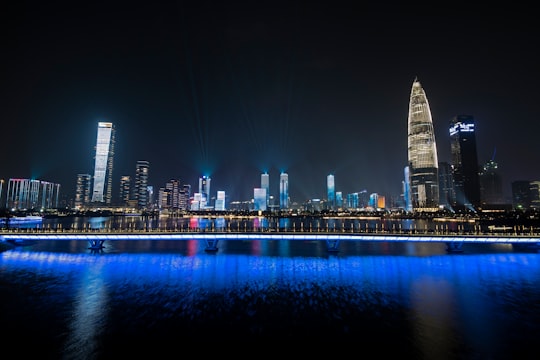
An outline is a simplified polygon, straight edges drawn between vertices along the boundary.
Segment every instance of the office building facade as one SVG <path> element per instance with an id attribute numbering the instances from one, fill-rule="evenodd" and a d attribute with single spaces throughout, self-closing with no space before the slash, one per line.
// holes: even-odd
<path id="1" fill-rule="evenodd" d="M 136 208 L 140 210 L 145 210 L 148 208 L 149 202 L 148 184 L 149 178 L 149 168 L 150 166 L 149 161 L 144 160 L 140 160 L 136 162 L 135 176 L 134 199 L 136 204 Z"/>
<path id="2" fill-rule="evenodd" d="M 199 178 L 199 191 L 201 198 L 199 202 L 200 206 L 200 209 L 203 209 L 209 206 L 211 206 L 210 188 L 211 182 L 211 178 L 205 175 Z"/>
<path id="3" fill-rule="evenodd" d="M 455 192 L 456 196 L 454 207 L 465 210 L 478 211 L 481 207 L 480 185 L 479 178 L 479 166 L 477 154 L 475 130 L 475 120 L 473 116 L 469 115 L 457 115 L 450 120 L 450 138 L 452 166 Z"/>
<path id="4" fill-rule="evenodd" d="M 60 188 L 60 184 L 53 183 L 34 179 L 25 179 L 13 178 L 8 181 L 6 197 L 6 208 L 17 210 L 30 210 L 53 209 L 58 207 Z"/>
<path id="5" fill-rule="evenodd" d="M 439 162 L 438 170 L 439 182 L 439 195 L 440 193 L 439 202 L 441 207 L 453 212 L 454 210 L 453 204 L 456 202 L 454 182 L 453 171 L 451 164 L 447 162 Z"/>
<path id="6" fill-rule="evenodd" d="M 226 203 L 225 205 L 226 199 L 226 195 L 225 191 L 221 190 L 220 190 L 216 192 L 216 198 L 214 206 L 214 210 L 219 211 L 225 211 L 226 209 Z"/>
<path id="7" fill-rule="evenodd" d="M 335 199 L 335 180 L 334 175 L 331 174 L 327 176 L 327 199 L 328 209 L 333 210 L 334 210 L 336 206 Z"/>
<path id="8" fill-rule="evenodd" d="M 112 122 L 98 122 L 97 136 L 95 158 L 95 162 L 93 182 L 92 202 L 110 204 L 112 199 L 112 180 L 114 153 L 115 135 L 115 130 Z"/>
<path id="9" fill-rule="evenodd" d="M 288 174 L 283 172 L 280 174 L 279 193 L 279 197 L 280 203 L 279 201 L 280 209 L 283 210 L 287 210 L 289 207 L 289 181 Z"/>
<path id="10" fill-rule="evenodd" d="M 410 193 L 412 210 L 416 212 L 426 211 L 431 212 L 439 210 L 438 160 L 435 136 L 431 112 L 428 100 L 425 92 L 419 80 L 415 78 L 412 87 L 410 95 L 408 117 L 408 162 L 410 181 Z"/>
<path id="11" fill-rule="evenodd" d="M 77 177 L 76 182 L 75 199 L 74 204 L 75 208 L 79 209 L 90 203 L 91 198 L 92 186 L 92 178 L 90 174 L 78 174 Z"/>
<path id="12" fill-rule="evenodd" d="M 119 202 L 119 205 L 124 206 L 130 206 L 130 201 L 132 197 L 131 195 L 132 187 L 131 180 L 131 176 L 127 175 L 120 176 Z"/>
<path id="13" fill-rule="evenodd" d="M 265 189 L 266 191 L 266 208 L 269 207 L 270 203 L 269 204 L 270 192 L 270 186 L 269 175 L 268 173 L 264 173 L 262 174 L 261 175 L 261 188 Z"/>
<path id="14" fill-rule="evenodd" d="M 498 163 L 491 159 L 484 164 L 479 175 L 480 185 L 480 191 L 482 206 L 484 209 L 486 206 L 493 205 L 504 204 L 505 200 L 504 199 L 502 182 L 502 178 L 498 170 Z"/>
<path id="15" fill-rule="evenodd" d="M 254 195 L 253 210 L 258 211 L 266 211 L 267 209 L 267 197 L 266 188 L 254 188 Z"/>

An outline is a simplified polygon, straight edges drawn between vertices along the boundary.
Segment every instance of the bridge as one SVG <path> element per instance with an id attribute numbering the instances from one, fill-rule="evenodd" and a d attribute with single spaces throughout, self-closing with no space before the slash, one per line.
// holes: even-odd
<path id="1" fill-rule="evenodd" d="M 98 250 L 103 248 L 105 241 L 126 240 L 201 240 L 205 242 L 205 252 L 217 252 L 219 241 L 256 240 L 284 240 L 325 241 L 329 252 L 338 252 L 340 241 L 389 242 L 420 242 L 445 243 L 449 253 L 462 252 L 463 243 L 480 243 L 487 244 L 502 243 L 540 249 L 540 234 L 518 234 L 514 233 L 498 234 L 445 234 L 424 232 L 416 233 L 405 233 L 387 232 L 365 233 L 327 232 L 322 233 L 300 232 L 267 232 L 261 231 L 243 232 L 197 231 L 181 232 L 129 231 L 107 231 L 102 230 L 90 232 L 74 231 L 56 232 L 30 231 L 20 231 L 0 232 L 0 241 L 5 241 L 16 244 L 44 240 L 77 240 L 88 241 L 89 249 Z"/>

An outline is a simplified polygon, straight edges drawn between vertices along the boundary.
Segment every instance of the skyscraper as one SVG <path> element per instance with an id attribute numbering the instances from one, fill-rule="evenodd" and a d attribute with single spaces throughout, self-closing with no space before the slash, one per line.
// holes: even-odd
<path id="1" fill-rule="evenodd" d="M 17 209 L 44 209 L 57 208 L 60 188 L 60 184 L 34 179 L 15 179 L 9 179 L 6 200 L 6 208 Z"/>
<path id="2" fill-rule="evenodd" d="M 531 188 L 530 190 L 531 185 L 529 180 L 516 180 L 511 183 L 512 195 L 512 204 L 514 209 L 519 210 L 526 210 L 530 207 L 531 203 Z"/>
<path id="3" fill-rule="evenodd" d="M 439 198 L 440 206 L 452 211 L 453 211 L 453 204 L 455 204 L 455 191 L 453 173 L 452 167 L 450 163 L 446 162 L 439 162 L 438 171 L 439 169 Z"/>
<path id="4" fill-rule="evenodd" d="M 404 205 L 404 207 L 405 211 L 409 212 L 413 211 L 412 206 L 410 191 L 410 170 L 408 165 L 404 169 L 403 193 Z"/>
<path id="5" fill-rule="evenodd" d="M 112 196 L 112 177 L 115 139 L 115 131 L 112 123 L 108 122 L 98 122 L 97 140 L 96 144 L 95 165 L 93 181 L 93 187 L 92 202 L 97 202 L 111 204 Z"/>
<path id="6" fill-rule="evenodd" d="M 285 210 L 289 208 L 289 191 L 288 174 L 282 172 L 280 175 L 280 184 L 279 188 L 280 202 L 280 209 Z"/>
<path id="7" fill-rule="evenodd" d="M 217 193 L 214 208 L 217 211 L 225 211 L 225 204 L 226 196 L 225 191 L 217 191 Z"/>
<path id="8" fill-rule="evenodd" d="M 451 154 L 454 183 L 456 194 L 456 202 L 455 206 L 459 208 L 468 209 L 475 211 L 479 209 L 481 205 L 479 174 L 479 165 L 477 155 L 474 117 L 470 115 L 458 115 L 450 120 L 450 132 Z"/>
<path id="9" fill-rule="evenodd" d="M 123 175 L 120 179 L 119 203 L 119 205 L 124 206 L 129 206 L 129 205 L 131 198 L 131 177 L 128 175 Z"/>
<path id="10" fill-rule="evenodd" d="M 86 205 L 90 202 L 91 184 L 91 174 L 77 174 L 76 188 L 75 199 L 74 204 L 76 208 L 80 208 Z"/>
<path id="11" fill-rule="evenodd" d="M 200 205 L 201 209 L 207 206 L 211 206 L 210 199 L 210 190 L 211 178 L 205 175 L 200 178 L 199 179 L 199 192 L 201 195 L 201 201 Z"/>
<path id="12" fill-rule="evenodd" d="M 143 210 L 147 209 L 149 197 L 148 190 L 149 166 L 149 162 L 144 160 L 140 160 L 136 162 L 135 183 L 135 190 L 134 195 L 138 209 Z"/>
<path id="13" fill-rule="evenodd" d="M 269 175 L 268 173 L 265 173 L 261 174 L 261 188 L 265 189 L 266 191 L 266 203 L 265 210 L 269 205 L 270 190 L 269 187 Z"/>
<path id="14" fill-rule="evenodd" d="M 267 209 L 267 198 L 266 189 L 264 188 L 254 188 L 254 199 L 253 210 L 258 211 L 266 211 Z"/>
<path id="15" fill-rule="evenodd" d="M 502 179 L 498 171 L 498 165 L 492 158 L 486 163 L 484 164 L 481 173 L 479 174 L 480 186 L 480 190 L 483 209 L 487 205 L 499 204 L 503 204 L 504 200 L 502 183 Z"/>
<path id="16" fill-rule="evenodd" d="M 412 87 L 409 104 L 408 121 L 408 161 L 410 181 L 410 191 L 411 203 L 413 211 L 437 211 L 439 206 L 438 165 L 438 160 L 435 137 L 430 107 L 424 90 L 417 78 L 415 78 Z"/>
<path id="17" fill-rule="evenodd" d="M 335 182 L 334 175 L 331 174 L 327 176 L 327 194 L 328 208 L 332 210 L 336 209 L 335 208 Z"/>

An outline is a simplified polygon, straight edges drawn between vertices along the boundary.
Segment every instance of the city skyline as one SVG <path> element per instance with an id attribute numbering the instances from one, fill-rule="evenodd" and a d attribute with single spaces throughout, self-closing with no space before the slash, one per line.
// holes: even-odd
<path id="1" fill-rule="evenodd" d="M 122 175 L 133 175 L 136 160 L 147 160 L 152 164 L 148 182 L 157 187 L 174 178 L 193 186 L 204 173 L 213 179 L 212 188 L 226 191 L 230 199 L 250 199 L 262 173 L 270 173 L 272 195 L 277 193 L 276 180 L 282 171 L 289 173 L 291 198 L 301 202 L 313 197 L 326 198 L 326 175 L 335 174 L 335 189 L 345 194 L 365 189 L 388 196 L 399 195 L 407 158 L 407 109 L 411 82 L 417 75 L 429 96 L 439 160 L 450 162 L 449 123 L 455 115 L 468 114 L 476 119 L 478 159 L 480 167 L 494 157 L 504 178 L 504 192 L 509 198 L 511 181 L 539 179 L 540 148 L 535 131 L 540 113 L 535 104 L 539 94 L 536 84 L 540 81 L 533 44 L 538 31 L 533 24 L 511 13 L 487 16 L 474 13 L 423 16 L 366 10 L 364 14 L 351 9 L 300 5 L 252 7 L 231 4 L 160 6 L 151 3 L 145 9 L 96 3 L 78 6 L 40 5 L 21 7 L 12 3 L 7 11 L 16 20 L 7 24 L 6 56 L 2 60 L 0 111 L 4 126 L 2 139 L 7 153 L 0 168 L 0 178 L 36 178 L 62 184 L 62 194 L 74 193 L 77 173 L 93 173 L 96 122 L 114 122 L 117 132 L 113 190 Z M 422 46 L 411 45 L 420 36 Z"/>

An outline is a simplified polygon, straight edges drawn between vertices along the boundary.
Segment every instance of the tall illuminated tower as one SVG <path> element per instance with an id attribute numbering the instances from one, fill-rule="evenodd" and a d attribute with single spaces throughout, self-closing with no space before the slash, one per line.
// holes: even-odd
<path id="1" fill-rule="evenodd" d="M 210 190 L 211 178 L 205 175 L 200 178 L 199 179 L 199 192 L 201 195 L 201 207 L 211 206 L 210 201 Z"/>
<path id="2" fill-rule="evenodd" d="M 280 173 L 280 185 L 279 189 L 280 203 L 280 209 L 288 209 L 289 205 L 289 191 L 288 174 L 284 173 Z"/>
<path id="3" fill-rule="evenodd" d="M 479 165 L 477 157 L 477 153 L 475 131 L 475 121 L 473 116 L 469 115 L 457 115 L 450 120 L 450 141 L 454 184 L 456 195 L 457 207 L 477 211 L 481 205 L 479 170 Z"/>
<path id="4" fill-rule="evenodd" d="M 334 210 L 335 206 L 335 182 L 334 175 L 331 174 L 327 176 L 327 194 L 328 208 L 332 210 Z"/>
<path id="5" fill-rule="evenodd" d="M 107 204 L 111 204 L 112 196 L 112 177 L 115 139 L 115 131 L 112 123 L 108 122 L 98 122 L 97 140 L 96 144 L 95 165 L 93 183 L 92 202 L 98 202 Z"/>
<path id="6" fill-rule="evenodd" d="M 439 206 L 438 163 L 436 144 L 431 112 L 426 93 L 416 77 L 412 86 L 410 97 L 408 117 L 408 161 L 410 181 L 410 191 L 411 203 L 413 211 L 437 211 Z"/>
<path id="7" fill-rule="evenodd" d="M 135 184 L 134 195 L 137 206 L 138 209 L 143 210 L 147 209 L 149 202 L 148 184 L 149 176 L 149 162 L 145 160 L 140 160 L 136 162 L 135 179 Z"/>
<path id="8" fill-rule="evenodd" d="M 265 199 L 266 204 L 265 209 L 269 206 L 269 198 L 270 194 L 269 183 L 269 175 L 268 173 L 265 173 L 261 174 L 261 188 L 266 190 L 266 201 Z"/>

